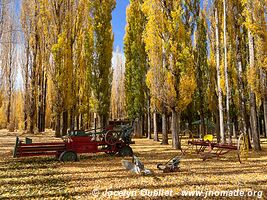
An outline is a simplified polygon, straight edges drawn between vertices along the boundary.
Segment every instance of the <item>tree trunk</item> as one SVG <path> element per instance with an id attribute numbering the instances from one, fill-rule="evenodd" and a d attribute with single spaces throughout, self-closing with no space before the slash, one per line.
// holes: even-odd
<path id="1" fill-rule="evenodd" d="M 251 133 L 253 141 L 254 149 L 257 151 L 261 150 L 260 142 L 260 138 L 257 124 L 257 120 L 256 103 L 256 99 L 255 94 L 256 93 L 252 92 L 250 94 L 250 100 L 251 122 Z"/>
<path id="2" fill-rule="evenodd" d="M 33 51 L 32 65 L 31 76 L 31 94 L 30 117 L 30 127 L 29 131 L 30 133 L 34 133 L 34 127 L 36 123 L 36 89 L 37 65 L 37 56 L 38 52 L 39 38 L 37 30 L 37 24 L 35 24 L 34 30 L 35 28 L 35 33 L 34 37 L 35 39 L 35 43 Z M 36 19 L 37 17 L 37 12 L 35 7 L 35 11 L 34 13 Z"/>
<path id="3" fill-rule="evenodd" d="M 147 129 L 148 137 L 146 138 L 151 139 L 151 115 L 150 111 L 148 111 L 147 118 Z"/>
<path id="4" fill-rule="evenodd" d="M 142 113 L 140 120 L 140 134 L 142 138 L 144 135 L 144 116 Z"/>
<path id="5" fill-rule="evenodd" d="M 38 108 L 38 116 L 37 120 L 38 124 L 37 122 L 38 132 L 40 133 L 42 132 L 43 114 L 43 93 L 44 87 L 43 89 L 44 83 L 44 74 L 43 70 L 37 75 L 39 75 L 38 78 L 39 78 L 38 83 L 39 92 L 38 103 L 37 102 Z M 39 65 L 42 65 L 41 61 L 40 63 L 39 61 Z"/>
<path id="6" fill-rule="evenodd" d="M 238 81 L 238 85 L 239 101 L 240 109 L 239 107 L 240 112 L 241 124 L 241 131 L 247 134 L 246 116 L 246 101 L 244 93 L 244 89 L 243 72 L 242 61 L 241 52 L 241 48 L 240 41 L 239 32 L 238 32 L 236 40 L 236 45 L 237 53 L 236 58 L 237 56 L 237 63 Z"/>
<path id="7" fill-rule="evenodd" d="M 70 111 L 70 129 L 72 132 L 75 128 L 74 112 L 74 107 L 72 107 Z"/>
<path id="8" fill-rule="evenodd" d="M 103 114 L 99 116 L 99 125 L 101 128 L 105 128 L 108 124 L 108 120 L 107 122 L 108 118 L 105 114 Z"/>
<path id="9" fill-rule="evenodd" d="M 216 125 L 216 136 L 217 142 L 218 144 L 221 140 L 220 129 L 219 121 L 220 122 L 218 113 L 219 113 L 218 109 L 216 115 L 215 113 Z"/>
<path id="10" fill-rule="evenodd" d="M 201 135 L 203 133 L 205 135 L 207 131 L 206 132 L 205 118 L 204 114 L 203 107 L 200 108 L 200 113 L 201 127 Z"/>
<path id="11" fill-rule="evenodd" d="M 226 110 L 227 124 L 226 128 L 227 127 L 226 131 L 229 137 L 229 143 L 231 143 L 231 139 L 230 122 L 230 111 L 229 113 L 230 107 L 229 108 L 230 100 L 230 93 L 228 77 L 228 71 L 227 54 L 227 41 L 226 24 L 226 0 L 223 1 L 224 7 L 224 63 L 225 77 L 226 95 Z"/>
<path id="12" fill-rule="evenodd" d="M 263 72 L 263 81 L 262 79 L 263 83 L 263 109 L 264 125 L 264 138 L 266 138 L 267 134 L 267 76 L 266 78 L 267 74 L 266 72 Z"/>
<path id="13" fill-rule="evenodd" d="M 9 127 L 10 123 L 11 119 L 10 121 L 11 115 L 11 92 L 9 89 L 8 94 L 8 98 L 7 113 L 7 124 Z"/>
<path id="14" fill-rule="evenodd" d="M 45 74 L 44 92 L 43 97 L 43 117 L 42 128 L 42 132 L 45 132 L 46 124 L 46 105 L 47 107 L 46 103 L 47 89 L 47 77 Z"/>
<path id="15" fill-rule="evenodd" d="M 261 150 L 259 133 L 258 130 L 257 125 L 257 121 L 256 102 L 256 97 L 254 92 L 251 88 L 250 95 L 250 103 L 251 121 L 251 133 L 253 140 L 254 149 L 257 151 Z M 254 52 L 254 44 L 253 37 L 250 30 L 248 30 L 249 49 L 249 58 L 250 68 L 254 68 L 254 61 L 255 57 Z"/>
<path id="16" fill-rule="evenodd" d="M 165 108 L 164 109 L 162 116 L 162 143 L 163 145 L 167 145 L 168 143 L 168 139 L 167 124 L 167 118 Z"/>
<path id="17" fill-rule="evenodd" d="M 102 128 L 100 129 L 104 128 L 102 126 L 102 117 L 101 116 L 97 114 L 97 118 L 94 118 L 94 128 Z"/>
<path id="18" fill-rule="evenodd" d="M 236 38 L 237 60 L 238 81 L 238 87 L 239 99 L 240 109 L 241 127 L 241 132 L 242 132 L 247 135 L 249 146 L 250 150 L 251 148 L 250 138 L 249 129 L 249 120 L 247 116 L 246 103 L 247 100 L 246 100 L 244 92 L 244 83 L 243 72 L 242 61 L 241 46 L 240 27 L 236 27 L 236 29 L 238 32 Z"/>
<path id="19" fill-rule="evenodd" d="M 250 93 L 250 105 L 251 123 L 251 133 L 253 140 L 254 149 L 257 151 L 260 151 L 261 149 L 260 143 L 260 139 L 257 124 L 257 120 L 256 101 L 256 96 L 254 92 L 251 88 Z M 253 37 L 250 30 L 248 30 L 248 35 L 249 53 L 249 62 L 250 68 L 254 68 L 254 58 L 255 60 L 254 50 Z"/>
<path id="20" fill-rule="evenodd" d="M 143 119 L 144 123 L 144 134 L 146 138 L 148 138 L 147 125 L 147 113 L 145 113 L 144 116 L 144 121 Z"/>
<path id="21" fill-rule="evenodd" d="M 134 127 L 135 136 L 138 138 L 142 138 L 142 118 L 140 117 L 136 119 L 135 128 Z"/>
<path id="22" fill-rule="evenodd" d="M 14 72 L 13 73 L 14 61 L 14 47 L 13 43 L 14 41 L 14 37 L 13 22 L 10 21 L 8 25 L 7 24 L 9 30 L 9 34 L 6 39 L 8 40 L 8 46 L 6 52 L 7 50 L 8 59 L 6 62 L 6 69 L 5 73 L 6 73 L 7 80 L 6 80 L 8 85 L 7 86 L 8 103 L 7 108 L 7 124 L 9 131 L 14 131 L 15 125 L 11 116 L 11 112 L 12 112 L 11 108 L 13 99 L 12 100 L 13 86 L 14 82 L 13 78 Z M 4 60 L 1 61 L 4 62 Z M 2 51 L 2 48 L 1 49 Z"/>
<path id="23" fill-rule="evenodd" d="M 80 128 L 80 118 L 79 120 L 80 115 L 79 113 L 76 117 L 76 129 L 79 130 Z"/>
<path id="24" fill-rule="evenodd" d="M 157 122 L 157 115 L 156 111 L 154 111 L 153 116 L 153 120 L 154 134 L 154 141 L 159 141 L 158 137 Z"/>
<path id="25" fill-rule="evenodd" d="M 66 135 L 67 134 L 68 124 L 68 111 L 64 111 L 63 114 L 62 129 L 62 136 Z"/>
<path id="26" fill-rule="evenodd" d="M 30 124 L 29 133 L 33 133 L 32 134 L 34 133 L 35 120 L 36 110 L 35 105 L 36 107 L 35 98 L 35 82 L 34 78 L 31 79 L 33 79 L 31 83 L 32 87 L 31 94 L 31 100 L 30 115 L 29 114 L 30 118 Z"/>
<path id="27" fill-rule="evenodd" d="M 83 130 L 84 130 L 84 125 L 83 118 L 83 114 L 81 112 L 80 117 L 80 129 Z"/>
<path id="28" fill-rule="evenodd" d="M 235 123 L 233 123 L 233 136 L 236 140 L 237 139 L 236 130 Z"/>
<path id="29" fill-rule="evenodd" d="M 55 130 L 55 126 L 56 122 L 55 124 L 55 118 L 53 118 L 53 119 L 50 123 L 49 129 L 50 127 L 54 132 Z"/>
<path id="30" fill-rule="evenodd" d="M 29 101 L 28 103 L 29 99 L 28 97 L 29 93 L 29 86 L 28 88 L 29 77 L 28 64 L 29 66 L 28 59 L 29 54 L 28 51 L 28 47 L 26 53 L 27 58 L 26 56 L 25 74 L 25 85 L 24 102 L 24 131 L 27 131 L 28 127 L 28 107 Z"/>
<path id="31" fill-rule="evenodd" d="M 223 111 L 222 96 L 221 82 L 220 84 L 221 77 L 220 66 L 220 56 L 219 47 L 220 49 L 219 42 L 219 33 L 218 16 L 218 10 L 219 9 L 215 8 L 215 12 L 216 30 L 216 64 L 217 76 L 218 94 L 219 119 L 220 123 L 220 135 L 221 141 L 222 143 L 226 143 L 226 140 L 224 132 Z"/>
<path id="32" fill-rule="evenodd" d="M 179 139 L 179 135 L 178 135 L 180 131 L 180 113 L 178 113 L 173 107 L 172 112 L 172 123 L 171 121 L 172 125 L 172 147 L 175 149 L 181 149 L 181 144 Z"/>
<path id="33" fill-rule="evenodd" d="M 28 118 L 27 114 L 27 111 L 24 111 L 24 131 L 27 131 L 28 127 L 27 116 Z"/>
<path id="34" fill-rule="evenodd" d="M 258 122 L 259 132 L 259 136 L 263 135 L 263 125 L 262 121 L 263 121 L 259 113 L 258 114 Z"/>
<path id="35" fill-rule="evenodd" d="M 265 128 L 264 132 L 264 136 L 266 139 L 267 131 L 267 94 L 264 94 L 263 102 L 264 112 L 264 128 Z"/>
<path id="36" fill-rule="evenodd" d="M 250 90 L 250 105 L 251 123 L 251 135 L 253 139 L 254 149 L 257 151 L 261 150 L 260 143 L 260 139 L 257 127 L 257 122 L 256 103 L 256 97 L 254 92 L 251 88 Z M 255 60 L 254 45 L 254 41 L 253 36 L 251 32 L 250 28 L 248 28 L 248 33 L 249 59 L 249 66 L 252 70 L 255 66 Z M 249 17 L 252 22 L 253 22 L 253 18 L 251 15 L 253 14 L 252 3 L 254 3 L 250 0 L 247 3 L 247 8 L 250 15 Z"/>
<path id="37" fill-rule="evenodd" d="M 55 135 L 56 137 L 60 137 L 61 135 L 61 116 L 59 112 L 56 116 L 56 120 L 55 131 Z"/>

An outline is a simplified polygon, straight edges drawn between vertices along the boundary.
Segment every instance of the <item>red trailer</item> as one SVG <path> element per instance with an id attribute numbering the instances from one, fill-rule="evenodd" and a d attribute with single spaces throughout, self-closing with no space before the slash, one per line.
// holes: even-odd
<path id="1" fill-rule="evenodd" d="M 13 157 L 43 156 L 49 156 L 53 155 L 57 157 L 60 161 L 78 161 L 78 154 L 89 153 L 93 153 L 104 152 L 108 154 L 118 154 L 122 156 L 132 156 L 133 152 L 130 146 L 132 142 L 131 139 L 132 131 L 133 131 L 132 127 L 127 126 L 123 126 L 118 130 L 110 130 L 106 129 L 100 132 L 81 131 L 81 130 L 70 131 L 67 136 L 62 137 L 63 141 L 61 142 L 39 143 L 32 143 L 32 139 L 26 138 L 25 142 L 21 141 L 17 136 L 16 143 L 14 149 Z"/>
<path id="2" fill-rule="evenodd" d="M 228 144 L 213 142 L 213 136 L 208 134 L 204 136 L 203 140 L 197 140 L 191 139 L 193 140 L 188 141 L 188 145 L 186 149 L 181 149 L 183 155 L 185 155 L 189 150 L 190 154 L 194 152 L 198 155 L 203 159 L 203 161 L 209 158 L 215 157 L 219 158 L 219 157 L 224 155 L 231 151 L 235 151 L 237 154 L 238 159 L 241 164 L 242 160 L 247 160 L 248 156 L 249 147 L 248 142 L 248 138 L 246 134 L 242 132 L 239 136 L 236 144 L 232 143 Z"/>

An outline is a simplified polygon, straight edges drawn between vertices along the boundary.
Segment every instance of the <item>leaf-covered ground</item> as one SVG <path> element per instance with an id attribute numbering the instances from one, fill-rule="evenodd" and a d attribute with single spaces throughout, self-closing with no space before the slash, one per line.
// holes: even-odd
<path id="1" fill-rule="evenodd" d="M 60 162 L 52 157 L 43 157 L 12 159 L 12 151 L 15 141 L 15 134 L 2 131 L 0 133 L 0 199 L 113 199 L 124 199 L 128 197 L 132 199 L 204 199 L 206 191 L 214 191 L 205 199 L 223 199 L 214 192 L 227 191 L 244 191 L 246 197 L 231 197 L 227 197 L 227 199 L 256 199 L 260 197 L 267 200 L 267 140 L 262 140 L 263 151 L 259 153 L 251 151 L 248 160 L 241 164 L 238 162 L 236 152 L 229 153 L 219 159 L 214 158 L 204 161 L 194 155 L 189 155 L 182 157 L 180 172 L 170 173 L 164 174 L 156 168 L 157 163 L 163 163 L 173 156 L 182 154 L 178 151 L 172 150 L 170 145 L 166 146 L 159 145 L 161 143 L 145 139 L 135 139 L 135 143 L 132 147 L 135 153 L 145 165 L 147 169 L 153 170 L 154 175 L 150 176 L 140 176 L 124 170 L 121 164 L 121 157 L 107 155 L 102 153 L 82 155 L 79 162 L 65 163 Z M 42 141 L 52 141 L 61 139 L 53 139 L 51 132 L 48 136 L 39 135 L 31 137 L 33 142 Z M 194 197 L 186 197 L 184 191 L 192 192 L 197 191 L 203 192 L 201 197 L 191 194 Z M 262 191 L 262 193 L 256 193 L 258 191 Z"/>

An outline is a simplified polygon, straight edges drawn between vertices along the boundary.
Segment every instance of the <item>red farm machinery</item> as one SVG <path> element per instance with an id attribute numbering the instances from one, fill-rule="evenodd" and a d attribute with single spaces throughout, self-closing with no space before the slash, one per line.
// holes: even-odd
<path id="1" fill-rule="evenodd" d="M 131 140 L 133 129 L 130 125 L 122 125 L 118 127 L 110 127 L 98 132 L 94 129 L 89 131 L 79 130 L 69 131 L 67 135 L 62 137 L 63 141 L 61 142 L 33 143 L 30 138 L 25 138 L 25 142 L 21 141 L 17 136 L 14 149 L 13 156 L 15 158 L 19 157 L 42 156 L 54 156 L 61 161 L 78 161 L 78 154 L 104 152 L 108 154 L 113 155 L 117 154 L 123 156 L 131 156 L 133 152 L 129 144 L 133 143 Z"/>

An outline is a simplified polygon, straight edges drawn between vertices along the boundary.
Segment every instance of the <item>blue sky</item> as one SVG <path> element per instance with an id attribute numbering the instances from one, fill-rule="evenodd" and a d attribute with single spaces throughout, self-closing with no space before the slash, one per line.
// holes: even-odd
<path id="1" fill-rule="evenodd" d="M 126 18 L 126 9 L 129 3 L 129 0 L 117 0 L 116 7 L 113 11 L 112 16 L 112 22 L 114 37 L 114 44 L 113 46 L 115 51 L 118 45 L 121 50 L 123 49 L 123 40 L 125 32 Z"/>

